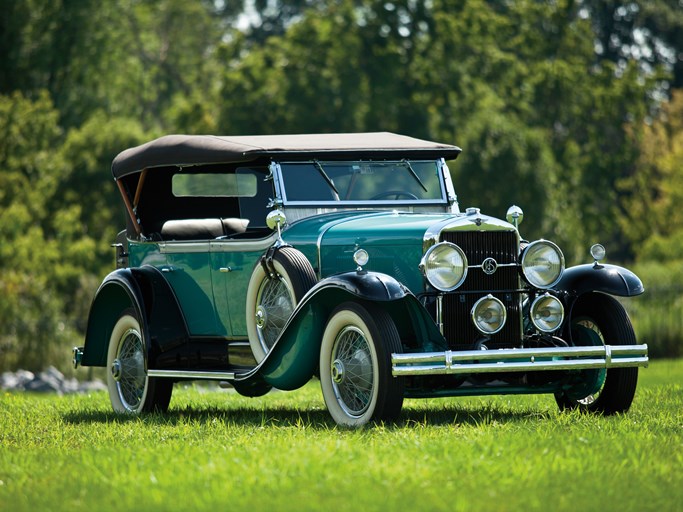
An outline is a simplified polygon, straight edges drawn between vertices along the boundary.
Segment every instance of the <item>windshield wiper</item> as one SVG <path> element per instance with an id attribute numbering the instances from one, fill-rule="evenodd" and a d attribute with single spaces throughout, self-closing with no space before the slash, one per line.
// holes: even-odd
<path id="1" fill-rule="evenodd" d="M 408 161 L 404 159 L 400 161 L 402 162 L 401 163 L 406 166 L 412 175 L 426 193 L 428 190 L 413 168 L 409 161 Z"/>
<path id="2" fill-rule="evenodd" d="M 327 174 L 322 166 L 319 161 L 313 159 L 313 163 L 315 167 L 320 173 L 330 188 L 338 195 L 339 195 L 339 193 L 332 180 Z"/>

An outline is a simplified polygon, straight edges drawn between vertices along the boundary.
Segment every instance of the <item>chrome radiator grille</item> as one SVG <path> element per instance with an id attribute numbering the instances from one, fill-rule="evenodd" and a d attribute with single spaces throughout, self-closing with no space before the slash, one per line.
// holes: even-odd
<path id="1" fill-rule="evenodd" d="M 442 316 L 444 327 L 444 335 L 451 349 L 471 349 L 474 342 L 482 337 L 471 321 L 470 313 L 475 301 L 489 293 L 503 302 L 507 310 L 507 321 L 503 329 L 497 333 L 486 343 L 489 348 L 496 348 L 518 346 L 521 339 L 521 314 L 519 273 L 517 267 L 500 267 L 491 275 L 485 274 L 481 268 L 469 269 L 467 277 L 463 285 L 454 292 L 444 295 Z M 465 232 L 442 232 L 441 240 L 456 244 L 465 252 L 469 265 L 481 265 L 486 258 L 493 258 L 499 264 L 517 263 L 518 251 L 517 235 L 514 231 L 504 232 L 470 231 Z"/>

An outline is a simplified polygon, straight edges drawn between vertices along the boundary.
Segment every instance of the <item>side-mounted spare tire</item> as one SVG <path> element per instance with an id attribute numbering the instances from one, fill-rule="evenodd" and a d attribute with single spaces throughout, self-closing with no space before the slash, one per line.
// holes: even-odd
<path id="1" fill-rule="evenodd" d="M 267 265 L 261 260 L 253 270 L 248 287 L 246 303 L 246 321 L 251 349 L 257 362 L 261 362 L 273 346 L 300 300 L 317 281 L 315 273 L 310 263 L 301 252 L 291 247 L 283 247 L 276 250 L 272 257 L 272 265 Z M 266 271 L 267 266 L 273 271 Z"/>

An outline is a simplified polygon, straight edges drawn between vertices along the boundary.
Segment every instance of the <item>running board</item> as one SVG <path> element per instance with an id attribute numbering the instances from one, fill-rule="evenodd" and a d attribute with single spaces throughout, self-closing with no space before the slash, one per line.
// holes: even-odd
<path id="1" fill-rule="evenodd" d="M 211 371 L 162 370 L 150 369 L 147 373 L 149 377 L 162 378 L 187 379 L 190 380 L 235 380 L 235 372 Z"/>
<path id="2" fill-rule="evenodd" d="M 427 353 L 392 353 L 392 376 L 417 375 L 491 373 L 519 372 L 553 370 L 571 370 L 639 367 L 648 365 L 648 349 L 646 344 L 640 345 L 613 345 L 582 347 L 511 349 L 433 352 Z"/>

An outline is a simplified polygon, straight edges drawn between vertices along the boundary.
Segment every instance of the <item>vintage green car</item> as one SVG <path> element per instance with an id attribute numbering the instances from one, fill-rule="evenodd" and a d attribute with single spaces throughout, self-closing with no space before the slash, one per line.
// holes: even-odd
<path id="1" fill-rule="evenodd" d="M 482 214 L 476 207 L 460 211 L 446 161 L 456 160 L 461 148 L 389 133 L 248 136 L 165 136 L 118 154 L 111 169 L 127 212 L 127 226 L 115 243 L 118 268 L 105 278 L 92 301 L 84 346 L 74 348 L 74 365 L 105 367 L 113 410 L 126 414 L 168 409 L 174 382 L 205 379 L 226 383 L 242 395 L 261 396 L 273 388 L 292 391 L 319 377 L 325 403 L 336 424 L 352 426 L 397 419 L 407 398 L 503 394 L 552 393 L 561 408 L 580 408 L 606 414 L 626 412 L 634 398 L 639 367 L 648 365 L 647 345 L 638 344 L 625 309 L 613 296 L 630 297 L 644 292 L 640 279 L 627 269 L 602 263 L 604 247 L 592 246 L 593 263 L 566 268 L 559 246 L 548 240 L 526 241 L 520 236 L 521 208 L 510 207 L 505 221 Z"/>

